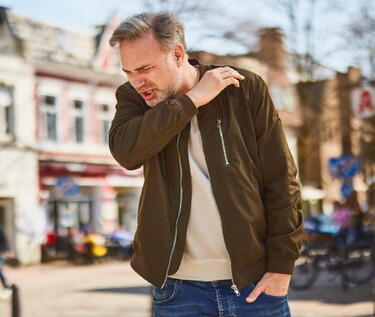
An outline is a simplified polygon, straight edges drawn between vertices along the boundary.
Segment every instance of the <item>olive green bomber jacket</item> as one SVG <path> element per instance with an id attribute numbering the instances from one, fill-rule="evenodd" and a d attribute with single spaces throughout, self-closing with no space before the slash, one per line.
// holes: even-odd
<path id="1" fill-rule="evenodd" d="M 296 168 L 286 142 L 279 116 L 273 105 L 266 85 L 260 77 L 248 71 L 238 70 L 246 78 L 240 82 L 240 89 L 230 85 L 208 104 L 198 109 L 186 95 L 162 102 L 153 107 L 148 107 L 142 98 L 128 82 L 120 86 L 116 93 L 117 102 L 116 111 L 109 134 L 110 151 L 121 166 L 131 170 L 143 166 L 145 180 L 139 204 L 137 232 L 134 241 L 134 255 L 130 263 L 135 271 L 152 284 L 162 288 L 167 276 L 177 271 L 183 254 L 191 200 L 191 184 L 188 157 L 188 142 L 191 117 L 197 114 L 202 144 L 215 200 L 221 217 L 224 239 L 231 263 L 232 280 L 239 289 L 261 278 L 265 272 L 292 273 L 295 261 L 299 256 L 302 237 L 302 221 L 300 187 L 296 177 Z M 201 74 L 214 67 L 200 64 Z"/>

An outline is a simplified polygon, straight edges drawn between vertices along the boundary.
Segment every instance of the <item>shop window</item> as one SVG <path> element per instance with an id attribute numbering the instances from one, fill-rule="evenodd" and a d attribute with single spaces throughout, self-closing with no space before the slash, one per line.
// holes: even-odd
<path id="1" fill-rule="evenodd" d="M 75 202 L 61 201 L 52 202 L 51 208 L 49 212 L 50 215 L 49 219 L 49 223 L 58 236 L 66 237 L 68 233 L 68 228 L 71 228 L 77 231 L 93 229 L 94 226 L 93 221 L 92 211 L 91 207 L 90 202 L 80 201 Z"/>
<path id="2" fill-rule="evenodd" d="M 139 194 L 137 190 L 132 188 L 127 188 L 127 193 L 118 196 L 117 200 L 118 204 L 118 226 L 124 230 L 133 233 L 135 232 L 137 224 L 137 214 L 139 198 Z"/>

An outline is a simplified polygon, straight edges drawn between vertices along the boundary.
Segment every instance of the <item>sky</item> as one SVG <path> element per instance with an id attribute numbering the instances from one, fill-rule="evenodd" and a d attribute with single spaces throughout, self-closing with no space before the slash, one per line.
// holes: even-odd
<path id="1" fill-rule="evenodd" d="M 253 20 L 255 27 L 280 27 L 284 30 L 288 28 L 288 21 L 286 15 L 271 9 L 268 4 L 273 1 L 265 0 L 207 0 L 211 5 L 212 10 L 219 10 L 218 15 L 210 20 L 200 17 L 180 16 L 186 27 L 186 38 L 189 49 L 200 49 L 221 54 L 236 54 L 243 53 L 250 50 L 237 42 L 230 42 L 217 39 L 210 35 L 222 29 L 234 27 L 241 19 Z M 28 0 L 0 0 L 0 6 L 8 7 L 16 13 L 28 17 L 50 24 L 87 33 L 92 33 L 97 25 L 105 24 L 115 12 L 119 14 L 120 18 L 147 10 L 143 5 L 144 0 Z M 334 47 L 344 36 L 339 34 L 339 26 L 345 23 L 345 16 L 337 16 L 334 21 L 324 16 L 325 7 L 321 7 L 323 14 L 320 14 L 315 27 L 323 30 L 319 36 L 322 38 L 318 40 L 322 47 L 326 45 Z M 337 51 L 333 56 L 326 58 L 323 54 L 330 55 L 321 50 L 322 59 L 327 66 L 340 71 L 345 71 L 351 62 L 347 52 L 343 51 L 340 55 Z M 339 3 L 350 15 L 352 0 L 325 0 L 321 3 Z M 301 14 L 312 14 L 307 9 Z M 156 3 L 156 0 L 151 0 L 150 3 Z M 325 33 L 323 27 L 327 24 Z"/>
<path id="2" fill-rule="evenodd" d="M 116 11 L 122 18 L 147 10 L 143 4 L 146 1 L 138 0 L 67 0 L 63 1 L 59 0 L 0 0 L 0 5 L 8 7 L 17 13 L 31 18 L 55 25 L 85 32 L 92 32 L 96 25 L 105 24 Z M 199 39 L 199 35 L 205 27 L 204 25 L 194 25 L 192 28 L 186 27 L 187 43 L 193 46 Z M 243 4 L 239 7 L 234 7 L 229 10 L 231 15 L 235 16 L 246 9 L 248 0 L 243 1 L 239 0 Z M 234 0 L 208 0 L 211 4 L 215 5 L 219 2 L 219 6 L 228 12 L 228 6 Z M 180 17 L 186 26 L 190 23 L 190 18 Z M 212 39 L 205 40 L 211 43 Z M 237 48 L 231 46 L 232 50 Z M 210 47 L 210 44 L 205 45 Z"/>
<path id="3" fill-rule="evenodd" d="M 20 14 L 50 23 L 63 26 L 77 28 L 87 31 L 90 31 L 95 25 L 104 23 L 113 12 L 119 12 L 124 18 L 129 15 L 143 11 L 146 11 L 142 0 L 76 0 L 72 1 L 50 0 L 0 0 L 0 5 L 10 8 Z M 235 15 L 247 8 L 249 3 L 255 1 L 243 0 L 211 0 L 210 3 L 221 6 Z M 241 6 L 229 6 L 234 2 L 241 3 Z"/>

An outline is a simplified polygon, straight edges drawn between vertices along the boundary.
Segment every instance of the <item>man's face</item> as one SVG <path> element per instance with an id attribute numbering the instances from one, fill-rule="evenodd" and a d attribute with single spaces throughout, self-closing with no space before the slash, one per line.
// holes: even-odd
<path id="1" fill-rule="evenodd" d="M 159 43 L 151 32 L 134 41 L 124 41 L 120 43 L 120 56 L 124 72 L 126 73 L 130 83 L 138 92 L 146 102 L 151 107 L 167 99 L 176 97 L 181 87 L 182 76 L 180 67 L 178 67 L 174 54 L 174 49 L 170 52 L 166 52 L 162 50 Z"/>

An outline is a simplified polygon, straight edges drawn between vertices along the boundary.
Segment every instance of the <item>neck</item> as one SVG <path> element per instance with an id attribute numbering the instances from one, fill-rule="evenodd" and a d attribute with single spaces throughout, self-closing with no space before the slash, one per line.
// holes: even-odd
<path id="1" fill-rule="evenodd" d="M 187 63 L 186 67 L 183 71 L 185 72 L 185 80 L 182 89 L 182 93 L 184 94 L 193 89 L 196 84 L 198 83 L 200 74 L 199 69 L 198 67 L 194 66 L 189 63 Z"/>

